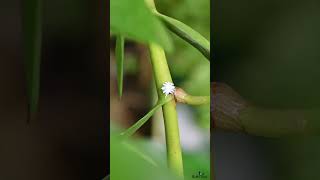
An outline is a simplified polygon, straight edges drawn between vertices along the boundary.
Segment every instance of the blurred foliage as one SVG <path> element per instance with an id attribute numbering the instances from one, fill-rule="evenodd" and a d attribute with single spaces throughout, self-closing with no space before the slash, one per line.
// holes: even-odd
<path id="1" fill-rule="evenodd" d="M 214 40 L 218 42 L 215 54 L 217 55 L 215 63 L 214 76 L 217 80 L 226 82 L 233 87 L 243 96 L 247 99 L 258 105 L 275 108 L 304 108 L 319 107 L 320 103 L 320 84 L 315 82 L 320 76 L 319 69 L 320 63 L 319 59 L 320 55 L 318 48 L 320 45 L 320 23 L 319 19 L 320 13 L 320 3 L 312 0 L 300 1 L 292 1 L 288 7 L 286 1 L 245 1 L 241 2 L 234 0 L 227 0 L 219 2 L 219 9 L 213 12 L 214 23 Z"/>
<path id="2" fill-rule="evenodd" d="M 149 42 L 157 43 L 167 50 L 172 50 L 172 45 L 170 40 L 165 29 L 160 21 L 155 17 L 154 17 L 144 1 L 145 0 L 110 0 L 110 27 L 111 32 L 116 34 L 120 34 L 126 37 L 146 43 L 151 43 Z"/>
<path id="3" fill-rule="evenodd" d="M 173 174 L 172 174 L 167 167 L 166 160 L 166 154 L 165 147 L 159 147 L 158 148 L 159 144 L 155 144 L 148 140 L 139 138 L 131 138 L 125 141 L 121 141 L 118 136 L 123 130 L 117 128 L 111 124 L 111 139 L 110 143 L 111 151 L 111 174 L 110 178 L 113 180 L 134 179 L 145 180 L 150 180 L 151 178 L 154 180 L 181 180 Z M 205 179 L 209 179 L 210 175 L 210 162 L 207 156 L 207 151 L 202 153 L 192 154 L 183 154 L 184 159 L 185 180 L 193 180 L 192 176 L 199 172 L 203 173 L 208 177 Z"/>
<path id="4" fill-rule="evenodd" d="M 319 154 L 320 148 L 320 137 L 318 136 L 299 137 L 295 136 L 290 138 L 281 138 L 277 139 L 267 138 L 261 139 L 263 143 L 262 149 L 266 151 L 265 154 L 272 166 L 272 174 L 275 180 L 308 180 L 319 179 L 320 175 L 319 172 L 320 158 Z"/>
<path id="5" fill-rule="evenodd" d="M 125 55 L 126 63 L 124 67 L 124 73 L 127 74 L 133 74 L 137 73 L 138 69 L 138 64 L 137 60 L 138 61 L 136 57 L 133 55 L 128 53 Z"/>
<path id="6" fill-rule="evenodd" d="M 320 20 L 320 2 L 312 0 L 298 1 L 290 1 L 289 7 L 287 1 L 268 0 L 262 1 L 250 1 L 224 0 L 214 5 L 215 9 L 212 16 L 214 24 L 213 36 L 217 46 L 215 53 L 217 57 L 215 62 L 214 77 L 216 81 L 222 81 L 228 83 L 244 97 L 255 105 L 277 110 L 316 110 L 308 113 L 304 119 L 310 120 L 306 123 L 306 128 L 319 128 L 319 118 L 318 109 L 320 105 L 320 85 L 317 81 L 320 77 L 319 69 L 320 65 L 320 53 L 319 49 L 320 43 Z M 320 151 L 319 136 L 307 136 L 301 137 L 295 136 L 289 139 L 264 139 L 270 143 L 262 143 L 263 148 L 269 156 L 276 179 L 300 180 L 319 179 Z"/>
<path id="7" fill-rule="evenodd" d="M 151 141 L 140 139 L 136 140 L 128 139 L 126 141 L 122 141 L 118 135 L 125 130 L 123 130 L 118 128 L 111 124 L 111 132 L 110 143 L 111 147 L 110 152 L 112 154 L 111 159 L 111 179 L 116 180 L 130 179 L 149 180 L 151 175 L 153 179 L 159 180 L 166 179 L 171 180 L 178 179 L 174 175 L 169 172 L 166 163 L 166 157 L 165 152 L 161 152 L 158 148 L 151 144 Z"/>
<path id="8" fill-rule="evenodd" d="M 208 159 L 208 152 L 206 151 L 204 152 L 190 153 L 185 153 L 183 154 L 184 166 L 185 176 L 191 179 L 192 179 L 192 176 L 194 176 L 198 174 L 200 171 L 203 175 L 204 176 L 208 177 L 206 178 L 203 177 L 203 179 L 210 179 L 210 162 Z"/>

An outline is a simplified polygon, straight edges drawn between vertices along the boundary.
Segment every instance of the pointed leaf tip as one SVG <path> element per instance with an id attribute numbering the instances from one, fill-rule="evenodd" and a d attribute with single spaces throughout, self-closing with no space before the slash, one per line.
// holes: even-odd
<path id="1" fill-rule="evenodd" d="M 22 15 L 23 41 L 24 54 L 26 65 L 27 88 L 28 100 L 28 122 L 35 118 L 37 112 L 38 106 L 39 93 L 40 79 L 40 70 L 41 48 L 41 23 L 42 15 L 41 10 L 42 12 L 41 0 L 30 0 L 28 1 L 22 1 L 22 11 L 23 17 Z"/>

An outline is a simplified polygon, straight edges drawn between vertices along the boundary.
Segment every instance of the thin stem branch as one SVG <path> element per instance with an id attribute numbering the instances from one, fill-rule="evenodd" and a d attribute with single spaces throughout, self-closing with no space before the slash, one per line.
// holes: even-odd
<path id="1" fill-rule="evenodd" d="M 120 136 L 124 139 L 125 139 L 133 135 L 139 128 L 143 126 L 156 111 L 162 106 L 166 103 L 173 99 L 172 97 L 167 97 L 169 98 L 165 98 L 158 100 L 157 104 L 143 117 L 140 119 L 133 125 L 125 131 L 120 134 Z"/>
<path id="2" fill-rule="evenodd" d="M 165 131 L 166 138 L 167 158 L 169 168 L 176 174 L 181 177 L 183 177 L 183 165 L 181 148 L 180 141 L 178 121 L 176 107 L 176 103 L 174 98 L 167 103 L 162 106 L 164 119 Z M 165 55 L 164 50 L 156 44 L 150 44 L 149 49 L 150 47 L 150 52 L 153 71 L 154 73 L 154 77 L 156 84 L 158 96 L 159 99 L 166 98 L 164 94 L 163 94 L 161 90 L 161 86 L 166 82 L 172 82 L 171 76 Z"/>
<path id="3" fill-rule="evenodd" d="M 175 94 L 175 98 L 177 102 L 192 105 L 202 105 L 210 103 L 210 96 L 194 96 L 187 94 L 184 90 L 180 88 L 176 88 Z"/>

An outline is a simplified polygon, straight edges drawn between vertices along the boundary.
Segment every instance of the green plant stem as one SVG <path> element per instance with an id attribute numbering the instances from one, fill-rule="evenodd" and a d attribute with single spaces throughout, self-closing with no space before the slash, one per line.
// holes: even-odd
<path id="1" fill-rule="evenodd" d="M 180 141 L 178 121 L 176 108 L 176 104 L 174 99 L 173 99 L 162 106 L 164 120 L 166 140 L 167 156 L 168 165 L 171 170 L 176 174 L 181 177 L 183 177 L 183 165 L 181 148 Z M 172 80 L 169 69 L 166 59 L 164 51 L 162 48 L 155 44 L 150 44 L 149 49 L 150 47 L 150 52 L 152 65 L 158 96 L 159 99 L 166 98 L 161 89 L 163 83 L 168 82 L 172 82 Z"/>
<path id="2" fill-rule="evenodd" d="M 186 104 L 193 105 L 201 105 L 208 104 L 210 101 L 210 97 L 208 96 L 192 96 L 190 95 L 186 97 Z"/>
<path id="3" fill-rule="evenodd" d="M 210 103 L 210 96 L 193 96 L 188 94 L 182 89 L 177 87 L 175 93 L 175 98 L 177 102 L 192 105 L 202 105 Z"/>

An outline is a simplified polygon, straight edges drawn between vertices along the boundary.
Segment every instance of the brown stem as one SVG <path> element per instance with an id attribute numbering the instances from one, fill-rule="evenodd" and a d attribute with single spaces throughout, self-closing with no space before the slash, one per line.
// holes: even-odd
<path id="1" fill-rule="evenodd" d="M 248 103 L 238 94 L 231 88 L 227 85 L 226 84 L 213 82 L 211 85 L 211 92 L 212 90 L 211 99 L 211 112 L 213 123 L 214 128 L 228 130 L 236 132 L 242 132 L 244 129 L 239 119 L 240 111 L 244 109 L 248 106 Z"/>

